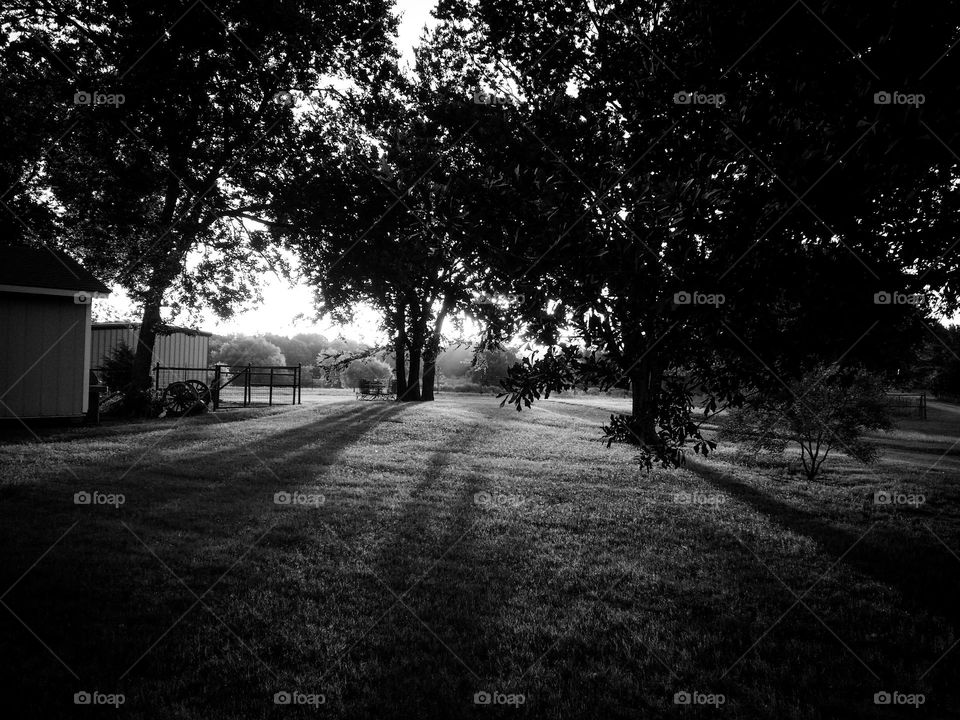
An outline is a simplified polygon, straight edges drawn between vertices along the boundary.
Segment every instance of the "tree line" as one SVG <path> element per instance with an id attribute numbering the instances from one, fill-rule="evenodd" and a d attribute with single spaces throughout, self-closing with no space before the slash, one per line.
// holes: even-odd
<path id="1" fill-rule="evenodd" d="M 360 379 L 388 381 L 395 377 L 395 359 L 392 350 L 379 348 L 342 337 L 330 339 L 321 334 L 305 333 L 290 337 L 267 333 L 255 336 L 241 334 L 213 335 L 210 340 L 210 363 L 239 369 L 245 366 L 303 366 L 303 381 L 306 386 L 345 388 L 356 388 Z M 479 352 L 469 343 L 461 342 L 442 349 L 436 359 L 439 388 L 455 391 L 477 391 L 496 387 L 509 376 L 509 368 L 515 364 L 520 352 L 519 348 L 488 349 Z M 343 363 L 343 357 L 356 358 Z"/>

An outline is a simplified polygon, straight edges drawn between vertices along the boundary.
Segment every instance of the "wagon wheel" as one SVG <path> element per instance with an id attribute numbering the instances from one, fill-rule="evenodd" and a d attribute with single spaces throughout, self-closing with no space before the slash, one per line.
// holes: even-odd
<path id="1" fill-rule="evenodd" d="M 209 406 L 211 403 L 212 398 L 210 388 L 203 382 L 195 379 L 191 379 L 184 382 L 194 387 L 197 392 L 199 399 L 204 405 Z"/>
<path id="2" fill-rule="evenodd" d="M 201 404 L 200 398 L 196 388 L 185 382 L 174 382 L 167 386 L 163 395 L 162 402 L 164 409 L 167 414 L 183 415 L 189 412 Z"/>

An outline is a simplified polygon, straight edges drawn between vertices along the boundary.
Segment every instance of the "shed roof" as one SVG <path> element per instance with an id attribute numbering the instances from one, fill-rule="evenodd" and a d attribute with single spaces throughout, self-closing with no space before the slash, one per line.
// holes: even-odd
<path id="1" fill-rule="evenodd" d="M 112 291 L 107 286 L 67 254 L 49 247 L 33 247 L 18 245 L 0 245 L 0 285 L 28 288 L 38 288 L 108 294 Z"/>

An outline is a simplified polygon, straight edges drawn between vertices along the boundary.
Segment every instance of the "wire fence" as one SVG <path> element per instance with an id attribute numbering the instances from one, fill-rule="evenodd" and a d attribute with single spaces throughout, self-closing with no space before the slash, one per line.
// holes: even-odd
<path id="1" fill-rule="evenodd" d="M 211 368 L 165 367 L 158 363 L 154 369 L 155 388 L 162 391 L 172 383 L 191 380 L 203 382 L 210 390 L 212 406 L 214 410 L 224 407 L 247 407 L 260 405 L 269 406 L 280 404 L 300 404 L 302 399 L 302 366 L 241 366 L 237 367 L 217 366 Z"/>
<path id="2" fill-rule="evenodd" d="M 924 420 L 927 419 L 927 404 L 926 393 L 888 393 L 885 397 L 887 405 L 892 414 L 907 416 L 914 416 Z"/>

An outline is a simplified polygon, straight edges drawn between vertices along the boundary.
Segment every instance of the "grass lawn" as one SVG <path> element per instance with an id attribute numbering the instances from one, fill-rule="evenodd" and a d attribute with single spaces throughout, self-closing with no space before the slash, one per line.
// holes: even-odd
<path id="1" fill-rule="evenodd" d="M 48 432 L 42 442 L 0 441 L 0 665 L 9 717 L 252 718 L 324 717 L 371 718 L 543 717 L 548 718 L 861 718 L 960 717 L 960 446 L 960 411 L 933 402 L 929 421 L 905 420 L 879 439 L 887 450 L 880 465 L 866 468 L 839 455 L 811 485 L 784 458 L 740 457 L 733 446 L 679 470 L 639 474 L 630 448 L 598 444 L 598 424 L 626 402 L 598 397 L 551 400 L 520 414 L 486 396 L 445 395 L 431 405 L 356 402 L 350 395 L 313 393 L 302 406 L 233 411 L 193 418 Z M 122 707 L 77 707 L 72 700 L 81 691 L 124 695 Z M 925 695 L 923 706 L 874 704 L 874 694 L 883 691 Z M 676 693 L 723 694 L 723 705 L 675 705 Z M 74 504 L 75 492 L 124 495 L 123 505 Z M 923 504 L 874 504 L 877 490 L 923 497 Z M 275 493 L 294 493 L 303 503 L 277 504 Z M 494 706 L 474 704 L 480 692 L 497 693 Z M 274 704 L 277 692 L 299 693 L 289 705 Z"/>

